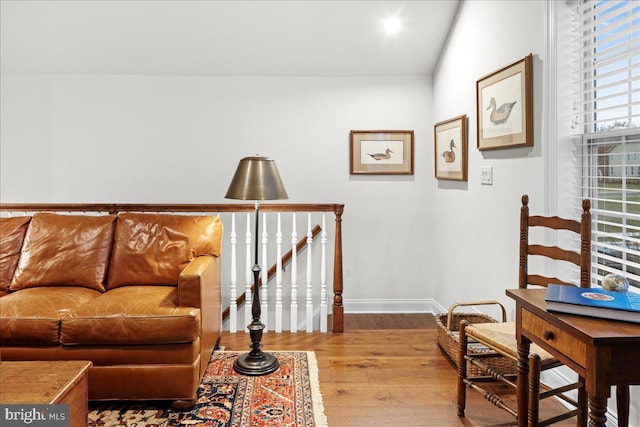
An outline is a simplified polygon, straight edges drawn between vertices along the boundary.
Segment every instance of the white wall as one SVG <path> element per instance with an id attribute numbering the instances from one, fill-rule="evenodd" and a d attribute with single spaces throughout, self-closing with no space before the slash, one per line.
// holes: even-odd
<path id="1" fill-rule="evenodd" d="M 434 231 L 436 261 L 433 266 L 433 275 L 438 284 L 434 289 L 434 298 L 446 307 L 455 302 L 496 298 L 513 308 L 512 301 L 505 297 L 505 288 L 517 287 L 517 279 L 520 199 L 522 194 L 529 194 L 532 212 L 541 212 L 544 208 L 544 163 L 541 139 L 542 65 L 544 45 L 544 2 L 538 1 L 505 2 L 467 1 L 462 4 L 445 50 L 433 79 L 433 116 L 435 123 L 462 114 L 468 115 L 469 183 L 432 181 L 434 221 L 438 224 Z M 477 149 L 476 80 L 524 57 L 533 52 L 534 100 L 534 146 L 481 152 Z M 493 186 L 480 185 L 480 166 L 493 166 Z"/>
<path id="2" fill-rule="evenodd" d="M 3 202 L 104 202 L 231 203 L 223 197 L 239 159 L 248 155 L 266 155 L 275 158 L 290 197 L 289 202 L 346 203 L 343 219 L 345 306 L 349 300 L 425 299 L 433 294 L 423 278 L 431 238 L 432 176 L 430 143 L 431 135 L 431 82 L 429 77 L 338 78 L 244 77 L 166 77 L 101 75 L 2 76 L 0 197 Z M 349 131 L 353 129 L 415 129 L 415 176 L 349 176 Z"/>

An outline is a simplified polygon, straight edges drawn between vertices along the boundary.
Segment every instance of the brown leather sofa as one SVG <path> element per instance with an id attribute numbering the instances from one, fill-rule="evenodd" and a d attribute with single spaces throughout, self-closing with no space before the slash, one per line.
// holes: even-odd
<path id="1" fill-rule="evenodd" d="M 0 360 L 89 360 L 94 362 L 89 374 L 89 400 L 173 400 L 175 405 L 186 406 L 195 403 L 196 391 L 211 354 L 219 339 L 221 326 L 220 291 L 220 258 L 222 223 L 218 217 L 162 214 L 127 213 L 115 215 L 62 215 L 50 213 L 37 213 L 32 216 L 0 218 Z"/>

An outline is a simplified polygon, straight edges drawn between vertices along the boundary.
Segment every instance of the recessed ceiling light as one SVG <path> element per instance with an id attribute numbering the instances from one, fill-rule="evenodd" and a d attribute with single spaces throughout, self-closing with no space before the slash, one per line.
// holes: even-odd
<path id="1" fill-rule="evenodd" d="M 396 34 L 400 29 L 401 25 L 400 20 L 396 17 L 389 17 L 384 20 L 383 26 L 386 33 L 390 35 Z"/>

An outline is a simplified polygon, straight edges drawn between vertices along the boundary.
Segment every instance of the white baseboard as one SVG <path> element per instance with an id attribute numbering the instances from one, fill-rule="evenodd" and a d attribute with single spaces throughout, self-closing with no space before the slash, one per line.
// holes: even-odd
<path id="1" fill-rule="evenodd" d="M 388 313 L 439 313 L 444 310 L 434 299 L 370 299 L 346 300 L 343 301 L 344 310 L 345 314 Z"/>

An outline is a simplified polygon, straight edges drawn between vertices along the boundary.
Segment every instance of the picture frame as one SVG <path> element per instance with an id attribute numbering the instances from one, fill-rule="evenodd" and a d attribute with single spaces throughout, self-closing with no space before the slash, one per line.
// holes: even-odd
<path id="1" fill-rule="evenodd" d="M 476 84 L 477 124 L 477 149 L 482 150 L 500 149 L 533 145 L 533 90 L 532 67 L 532 53 L 524 58 L 477 80 Z"/>
<path id="2" fill-rule="evenodd" d="M 350 135 L 350 175 L 414 175 L 414 130 L 351 130 Z"/>
<path id="3" fill-rule="evenodd" d="M 434 170 L 436 179 L 446 180 L 467 181 L 468 177 L 468 155 L 467 116 L 464 114 L 435 124 L 434 129 Z"/>

